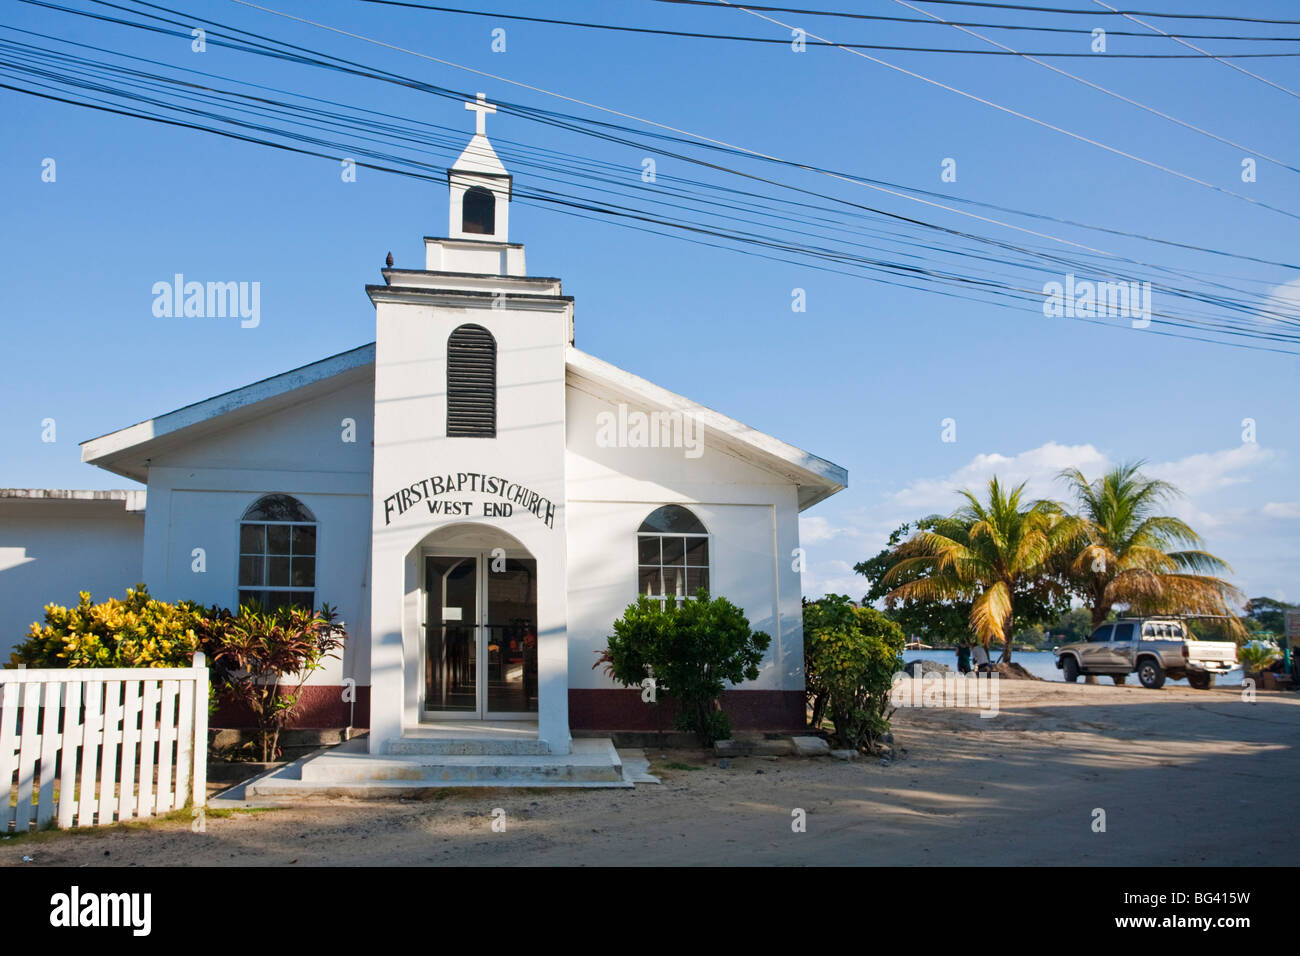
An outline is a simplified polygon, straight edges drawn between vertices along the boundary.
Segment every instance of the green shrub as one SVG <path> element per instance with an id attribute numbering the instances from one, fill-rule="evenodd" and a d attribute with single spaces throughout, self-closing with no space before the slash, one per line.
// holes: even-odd
<path id="1" fill-rule="evenodd" d="M 893 675 L 903 667 L 901 652 L 907 639 L 899 626 L 871 607 L 854 608 L 845 595 L 828 595 L 817 601 L 805 601 L 803 609 L 806 683 L 815 728 L 826 715 L 833 721 L 837 743 L 846 748 L 871 750 L 879 738 L 889 730 L 890 696 Z"/>
<path id="2" fill-rule="evenodd" d="M 656 693 L 672 698 L 678 705 L 676 729 L 695 733 L 704 747 L 731 736 L 730 725 L 719 701 L 726 684 L 757 679 L 759 664 L 771 642 L 768 634 L 752 631 L 743 611 L 722 597 L 710 599 L 706 589 L 700 589 L 695 599 L 661 602 L 642 595 L 613 626 L 614 634 L 607 638 L 607 648 L 596 665 L 605 664 L 608 675 L 625 686 L 642 687 L 645 680 L 652 677 Z"/>
<path id="3" fill-rule="evenodd" d="M 1277 645 L 1270 641 L 1256 639 L 1247 642 L 1238 649 L 1238 658 L 1247 674 L 1258 673 L 1268 668 L 1283 655 Z"/>
<path id="4" fill-rule="evenodd" d="M 44 624 L 32 623 L 27 640 L 12 651 L 10 666 L 25 665 L 36 668 L 175 667 L 190 666 L 194 652 L 200 649 L 198 637 L 206 611 L 200 605 L 186 601 L 169 603 L 151 599 L 144 584 L 126 591 L 125 599 L 112 598 L 94 605 L 89 592 L 79 592 L 79 604 L 71 608 L 50 604 L 45 607 Z"/>

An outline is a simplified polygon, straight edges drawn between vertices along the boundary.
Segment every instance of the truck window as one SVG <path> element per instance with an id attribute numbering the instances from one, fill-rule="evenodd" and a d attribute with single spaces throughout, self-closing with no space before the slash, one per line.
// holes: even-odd
<path id="1" fill-rule="evenodd" d="M 1134 629 L 1134 623 L 1129 623 L 1120 623 L 1115 626 L 1115 631 L 1114 640 L 1117 642 L 1123 642 L 1132 641 Z"/>
<path id="2" fill-rule="evenodd" d="M 1110 636 L 1113 629 L 1113 625 L 1106 624 L 1101 626 L 1095 630 L 1090 639 L 1091 642 L 1105 642 L 1110 640 Z"/>

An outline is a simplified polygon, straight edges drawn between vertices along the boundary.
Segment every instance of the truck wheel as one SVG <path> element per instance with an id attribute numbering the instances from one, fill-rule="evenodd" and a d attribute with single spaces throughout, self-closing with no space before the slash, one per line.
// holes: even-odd
<path id="1" fill-rule="evenodd" d="M 1065 682 L 1074 683 L 1076 682 L 1080 672 L 1077 662 L 1073 656 L 1068 656 L 1063 659 L 1062 665 L 1063 675 Z"/>
<path id="2" fill-rule="evenodd" d="M 1207 690 L 1212 688 L 1214 684 L 1214 675 L 1203 671 L 1190 671 L 1187 676 L 1189 684 L 1192 688 L 1200 690 Z"/>
<path id="3" fill-rule="evenodd" d="M 1158 689 L 1162 687 L 1166 679 L 1164 671 L 1158 662 L 1151 658 L 1145 658 L 1138 663 L 1137 671 L 1141 684 L 1148 689 Z"/>
<path id="4" fill-rule="evenodd" d="M 1114 684 L 1117 686 L 1123 686 L 1126 682 L 1127 674 L 1115 674 L 1113 677 Z"/>

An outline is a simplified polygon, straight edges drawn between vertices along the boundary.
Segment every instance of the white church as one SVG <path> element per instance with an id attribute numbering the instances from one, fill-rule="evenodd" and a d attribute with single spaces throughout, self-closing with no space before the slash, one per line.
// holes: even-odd
<path id="1" fill-rule="evenodd" d="M 450 212 L 447 237 L 426 239 L 424 268 L 383 268 L 381 284 L 365 286 L 377 316 L 374 342 L 82 443 L 82 460 L 144 487 L 118 492 L 0 490 L 0 653 L 5 659 L 47 603 L 71 604 L 83 588 L 101 601 L 142 580 L 156 597 L 232 607 L 242 600 L 336 606 L 349 636 L 343 654 L 312 677 L 300 727 L 367 727 L 373 755 L 410 752 L 412 741 L 441 735 L 526 741 L 525 752 L 561 755 L 597 732 L 656 729 L 655 709 L 593 668 L 615 621 L 639 594 L 683 598 L 702 586 L 734 602 L 772 641 L 758 679 L 726 691 L 723 702 L 737 730 L 793 731 L 805 726 L 798 518 L 800 513 L 847 486 L 845 470 L 609 364 L 574 347 L 574 303 L 556 278 L 527 275 L 524 247 L 508 237 L 512 181 L 485 134 L 486 101 L 479 94 L 476 133 L 448 173 Z"/>

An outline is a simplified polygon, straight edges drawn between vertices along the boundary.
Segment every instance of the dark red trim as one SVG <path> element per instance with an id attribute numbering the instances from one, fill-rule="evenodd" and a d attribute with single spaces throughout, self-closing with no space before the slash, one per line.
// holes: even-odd
<path id="1" fill-rule="evenodd" d="M 569 693 L 569 720 L 571 729 L 585 731 L 641 731 L 672 730 L 676 712 L 674 702 L 665 699 L 658 706 L 642 702 L 640 691 L 629 689 L 570 689 Z M 722 703 L 735 731 L 791 732 L 805 728 L 805 696 L 802 691 L 732 690 L 723 693 Z M 343 700 L 343 687 L 339 685 L 314 685 L 304 688 L 299 714 L 288 726 L 297 729 L 320 729 L 350 726 L 365 728 L 369 726 L 371 687 L 357 686 L 355 709 Z M 210 720 L 211 727 L 252 729 L 255 723 L 246 708 L 223 702 Z"/>
<path id="2" fill-rule="evenodd" d="M 660 729 L 672 730 L 676 711 L 672 700 L 665 700 L 657 705 L 642 702 L 640 691 L 629 689 L 570 689 L 569 694 L 569 721 L 572 730 L 633 731 L 652 731 Z M 805 696 L 802 691 L 732 690 L 723 693 L 722 704 L 734 730 L 749 731 L 788 732 L 802 730 L 805 725 Z M 656 708 L 662 714 L 656 717 Z"/>
<path id="3" fill-rule="evenodd" d="M 370 712 L 370 686 L 355 687 L 356 706 L 344 701 L 344 685 L 309 685 L 303 689 L 299 712 L 287 726 L 296 729 L 324 729 L 351 726 L 368 729 Z M 250 729 L 257 725 L 245 706 L 223 701 L 209 721 L 212 727 Z"/>

